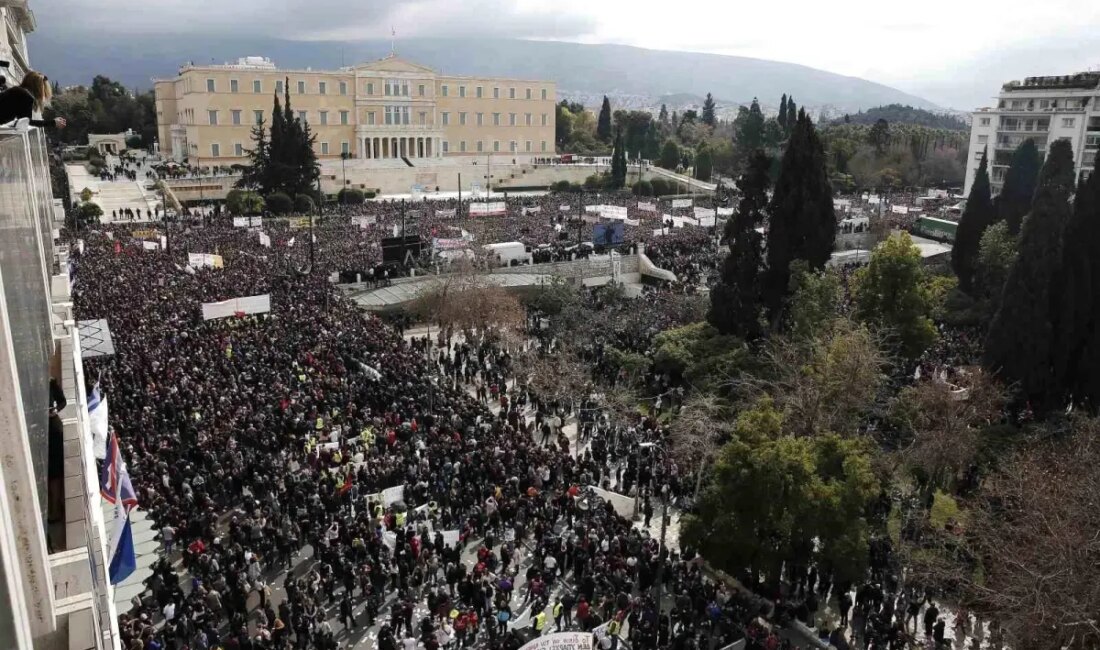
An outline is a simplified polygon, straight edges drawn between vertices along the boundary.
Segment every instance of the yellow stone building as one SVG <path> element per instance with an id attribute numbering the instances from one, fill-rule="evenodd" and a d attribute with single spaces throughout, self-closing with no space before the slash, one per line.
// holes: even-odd
<path id="1" fill-rule="evenodd" d="M 342 152 L 361 160 L 386 160 L 417 159 L 416 166 L 430 165 L 433 158 L 503 154 L 521 160 L 554 153 L 556 87 L 554 82 L 441 75 L 432 69 L 391 55 L 381 60 L 334 71 L 282 70 L 263 57 L 245 57 L 230 65 L 183 65 L 177 77 L 154 82 L 160 149 L 167 157 L 197 165 L 228 165 L 247 162 L 245 151 L 251 147 L 250 131 L 260 118 L 270 124 L 274 95 L 283 96 L 283 85 L 288 79 L 291 108 L 309 124 L 315 136 L 318 159 L 340 159 Z"/>

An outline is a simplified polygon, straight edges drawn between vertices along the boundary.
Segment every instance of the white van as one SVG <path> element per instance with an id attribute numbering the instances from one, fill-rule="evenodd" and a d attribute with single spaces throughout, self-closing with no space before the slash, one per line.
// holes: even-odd
<path id="1" fill-rule="evenodd" d="M 484 244 L 483 248 L 488 254 L 495 265 L 504 266 L 510 266 L 514 263 L 519 264 L 531 264 L 531 254 L 522 242 L 503 242 L 505 243 Z"/>

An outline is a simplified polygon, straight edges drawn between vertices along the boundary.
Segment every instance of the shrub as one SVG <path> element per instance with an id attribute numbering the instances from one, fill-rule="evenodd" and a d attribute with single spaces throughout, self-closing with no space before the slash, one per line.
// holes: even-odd
<path id="1" fill-rule="evenodd" d="M 268 209 L 274 214 L 281 215 L 290 213 L 294 209 L 294 204 L 288 195 L 281 192 L 276 192 L 269 195 L 265 198 L 265 203 Z"/>
<path id="2" fill-rule="evenodd" d="M 342 189 L 337 194 L 338 203 L 346 205 L 357 205 L 363 203 L 364 199 L 364 193 L 358 189 L 350 188 Z"/>
<path id="3" fill-rule="evenodd" d="M 92 199 L 93 193 L 90 188 L 84 187 L 80 194 L 81 201 L 86 202 L 90 201 Z"/>
<path id="4" fill-rule="evenodd" d="M 126 148 L 133 149 L 138 149 L 142 147 L 143 141 L 141 135 L 133 135 L 125 139 Z"/>
<path id="5" fill-rule="evenodd" d="M 641 196 L 648 197 L 653 195 L 654 190 L 653 186 L 649 181 L 643 180 L 638 180 L 632 187 L 633 194 L 636 196 Z"/>
<path id="6" fill-rule="evenodd" d="M 314 201 L 308 194 L 298 194 L 294 200 L 294 209 L 297 213 L 304 214 L 309 214 L 315 211 L 316 206 Z"/>
<path id="7" fill-rule="evenodd" d="M 376 192 L 372 190 L 367 190 L 364 195 L 365 199 L 372 199 L 376 197 Z"/>
<path id="8" fill-rule="evenodd" d="M 102 208 L 97 204 L 89 201 L 81 204 L 77 209 L 77 213 L 81 221 L 85 223 L 85 224 L 97 222 L 103 213 Z"/>
<path id="9" fill-rule="evenodd" d="M 669 194 L 670 190 L 669 184 L 666 180 L 659 178 L 655 178 L 650 182 L 653 196 L 663 196 Z"/>

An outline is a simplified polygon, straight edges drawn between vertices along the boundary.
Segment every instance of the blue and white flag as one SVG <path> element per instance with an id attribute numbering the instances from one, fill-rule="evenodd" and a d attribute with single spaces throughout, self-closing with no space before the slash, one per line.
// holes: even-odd
<path id="1" fill-rule="evenodd" d="M 92 437 L 94 457 L 99 460 L 105 460 L 107 456 L 108 428 L 108 403 L 107 398 L 103 396 L 97 382 L 88 399 L 89 424 Z"/>
<path id="2" fill-rule="evenodd" d="M 137 498 L 132 486 L 125 463 L 122 457 L 116 436 L 112 433 L 109 439 L 107 460 L 104 464 L 100 481 L 102 498 L 113 505 L 114 518 L 110 523 L 110 536 L 108 553 L 109 563 L 109 576 L 111 584 L 119 584 L 136 570 L 136 554 L 129 515 L 130 511 L 137 506 Z"/>

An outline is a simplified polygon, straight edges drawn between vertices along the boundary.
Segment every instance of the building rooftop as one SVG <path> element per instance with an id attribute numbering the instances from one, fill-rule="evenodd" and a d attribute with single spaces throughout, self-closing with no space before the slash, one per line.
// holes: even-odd
<path id="1" fill-rule="evenodd" d="M 1026 77 L 1023 81 L 1011 81 L 1003 85 L 1002 89 L 1006 92 L 1038 90 L 1043 89 L 1093 89 L 1100 86 L 1100 72 L 1082 72 L 1071 75 Z"/>

